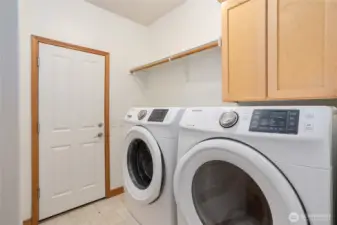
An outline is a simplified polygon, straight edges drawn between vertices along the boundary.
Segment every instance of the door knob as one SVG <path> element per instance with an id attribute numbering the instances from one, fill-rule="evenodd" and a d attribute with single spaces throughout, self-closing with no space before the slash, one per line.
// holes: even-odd
<path id="1" fill-rule="evenodd" d="M 103 137 L 103 133 L 101 132 L 97 134 L 98 135 L 94 137 L 96 138 L 102 138 Z"/>

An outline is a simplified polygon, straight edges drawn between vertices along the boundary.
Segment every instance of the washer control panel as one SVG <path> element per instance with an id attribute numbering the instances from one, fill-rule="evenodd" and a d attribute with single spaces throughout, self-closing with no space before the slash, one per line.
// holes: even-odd
<path id="1" fill-rule="evenodd" d="M 166 116 L 169 110 L 167 109 L 154 109 L 151 114 L 148 120 L 150 122 L 164 122 Z"/>
<path id="2" fill-rule="evenodd" d="M 138 114 L 138 119 L 140 120 L 144 119 L 147 114 L 147 110 L 141 110 Z"/>
<path id="3" fill-rule="evenodd" d="M 265 109 L 261 110 L 254 110 L 250 124 L 249 131 L 254 132 L 272 133 L 291 134 L 298 134 L 299 121 L 300 111 L 298 110 L 270 110 Z"/>

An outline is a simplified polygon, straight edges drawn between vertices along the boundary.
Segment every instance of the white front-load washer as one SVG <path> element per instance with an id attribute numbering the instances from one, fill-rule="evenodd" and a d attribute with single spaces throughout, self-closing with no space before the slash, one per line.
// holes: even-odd
<path id="1" fill-rule="evenodd" d="M 174 191 L 178 209 L 178 225 L 331 225 L 336 224 L 334 217 L 336 210 L 336 145 L 336 109 L 331 107 L 301 107 L 291 106 L 289 107 L 241 107 L 195 108 L 187 109 L 181 121 L 178 154 L 178 163 L 174 178 Z"/>
<path id="2" fill-rule="evenodd" d="M 179 122 L 184 112 L 183 108 L 131 108 L 128 112 L 125 118 L 128 128 L 125 138 L 125 152 L 123 160 L 123 174 L 125 193 L 125 199 L 126 205 L 129 211 L 138 223 L 142 225 L 177 225 L 176 206 L 173 193 L 173 177 L 177 159 L 178 137 Z"/>

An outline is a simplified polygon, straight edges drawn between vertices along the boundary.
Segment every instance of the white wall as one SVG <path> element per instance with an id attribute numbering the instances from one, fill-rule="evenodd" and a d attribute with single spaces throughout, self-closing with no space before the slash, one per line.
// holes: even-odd
<path id="1" fill-rule="evenodd" d="M 19 201 L 19 146 L 18 123 L 18 104 L 19 100 L 18 95 L 19 78 L 18 39 L 18 11 L 17 7 L 18 3 L 16 0 L 5 0 L 0 2 L 0 88 L 0 225 L 19 225 L 19 216 L 20 212 Z"/>
<path id="2" fill-rule="evenodd" d="M 194 55 L 182 60 L 178 60 L 165 65 L 160 66 L 149 71 L 145 74 L 139 74 L 139 76 L 143 76 L 148 79 L 144 79 L 144 95 L 146 96 L 148 104 L 155 106 L 215 106 L 222 105 L 222 81 L 220 48 L 210 50 Z"/>
<path id="3" fill-rule="evenodd" d="M 142 26 L 103 10 L 81 0 L 20 0 L 20 9 L 21 21 L 20 19 L 21 33 L 20 37 L 21 49 L 20 94 L 20 143 L 22 171 L 22 182 L 21 189 L 23 201 L 21 205 L 22 207 L 22 219 L 27 219 L 31 217 L 31 144 L 30 81 L 30 35 L 32 34 L 101 50 L 111 52 L 111 189 L 116 188 L 122 184 L 120 159 L 121 145 L 121 128 L 122 124 L 121 120 L 129 107 L 136 105 L 144 105 L 145 100 L 139 85 L 134 77 L 128 75 L 128 71 L 131 67 L 144 63 L 148 59 L 146 55 L 148 51 L 148 29 Z"/>
<path id="4" fill-rule="evenodd" d="M 136 76 L 144 77 L 144 94 L 148 100 L 148 104 L 155 105 L 190 106 L 212 106 L 223 105 L 222 98 L 222 91 L 221 52 L 219 48 L 194 55 L 184 59 L 175 61 L 168 64 L 162 65 L 150 70 L 146 73 L 141 73 Z M 163 17 L 150 26 L 151 50 L 153 59 L 157 59 L 216 40 L 221 36 L 221 5 L 215 0 L 188 0 L 187 2 Z"/>
<path id="5" fill-rule="evenodd" d="M 198 46 L 217 39 L 221 36 L 221 5 L 215 0 L 188 0 L 182 5 L 158 20 L 150 26 L 151 50 L 153 59 L 156 59 L 169 56 L 178 52 Z"/>

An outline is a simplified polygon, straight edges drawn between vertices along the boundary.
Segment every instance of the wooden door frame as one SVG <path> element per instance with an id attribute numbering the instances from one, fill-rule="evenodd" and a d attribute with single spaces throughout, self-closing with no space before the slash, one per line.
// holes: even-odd
<path id="1" fill-rule="evenodd" d="M 104 116 L 105 138 L 105 197 L 111 197 L 123 191 L 121 188 L 116 189 L 112 191 L 110 189 L 110 53 L 80 46 L 58 41 L 38 36 L 32 35 L 31 38 L 31 114 L 31 149 L 32 153 L 31 157 L 32 175 L 32 212 L 31 225 L 38 225 L 39 217 L 39 151 L 39 135 L 38 131 L 39 117 L 39 106 L 38 102 L 39 92 L 38 94 L 39 88 L 38 80 L 39 72 L 39 44 L 41 43 L 88 53 L 98 55 L 105 57 L 105 64 L 104 107 Z"/>

